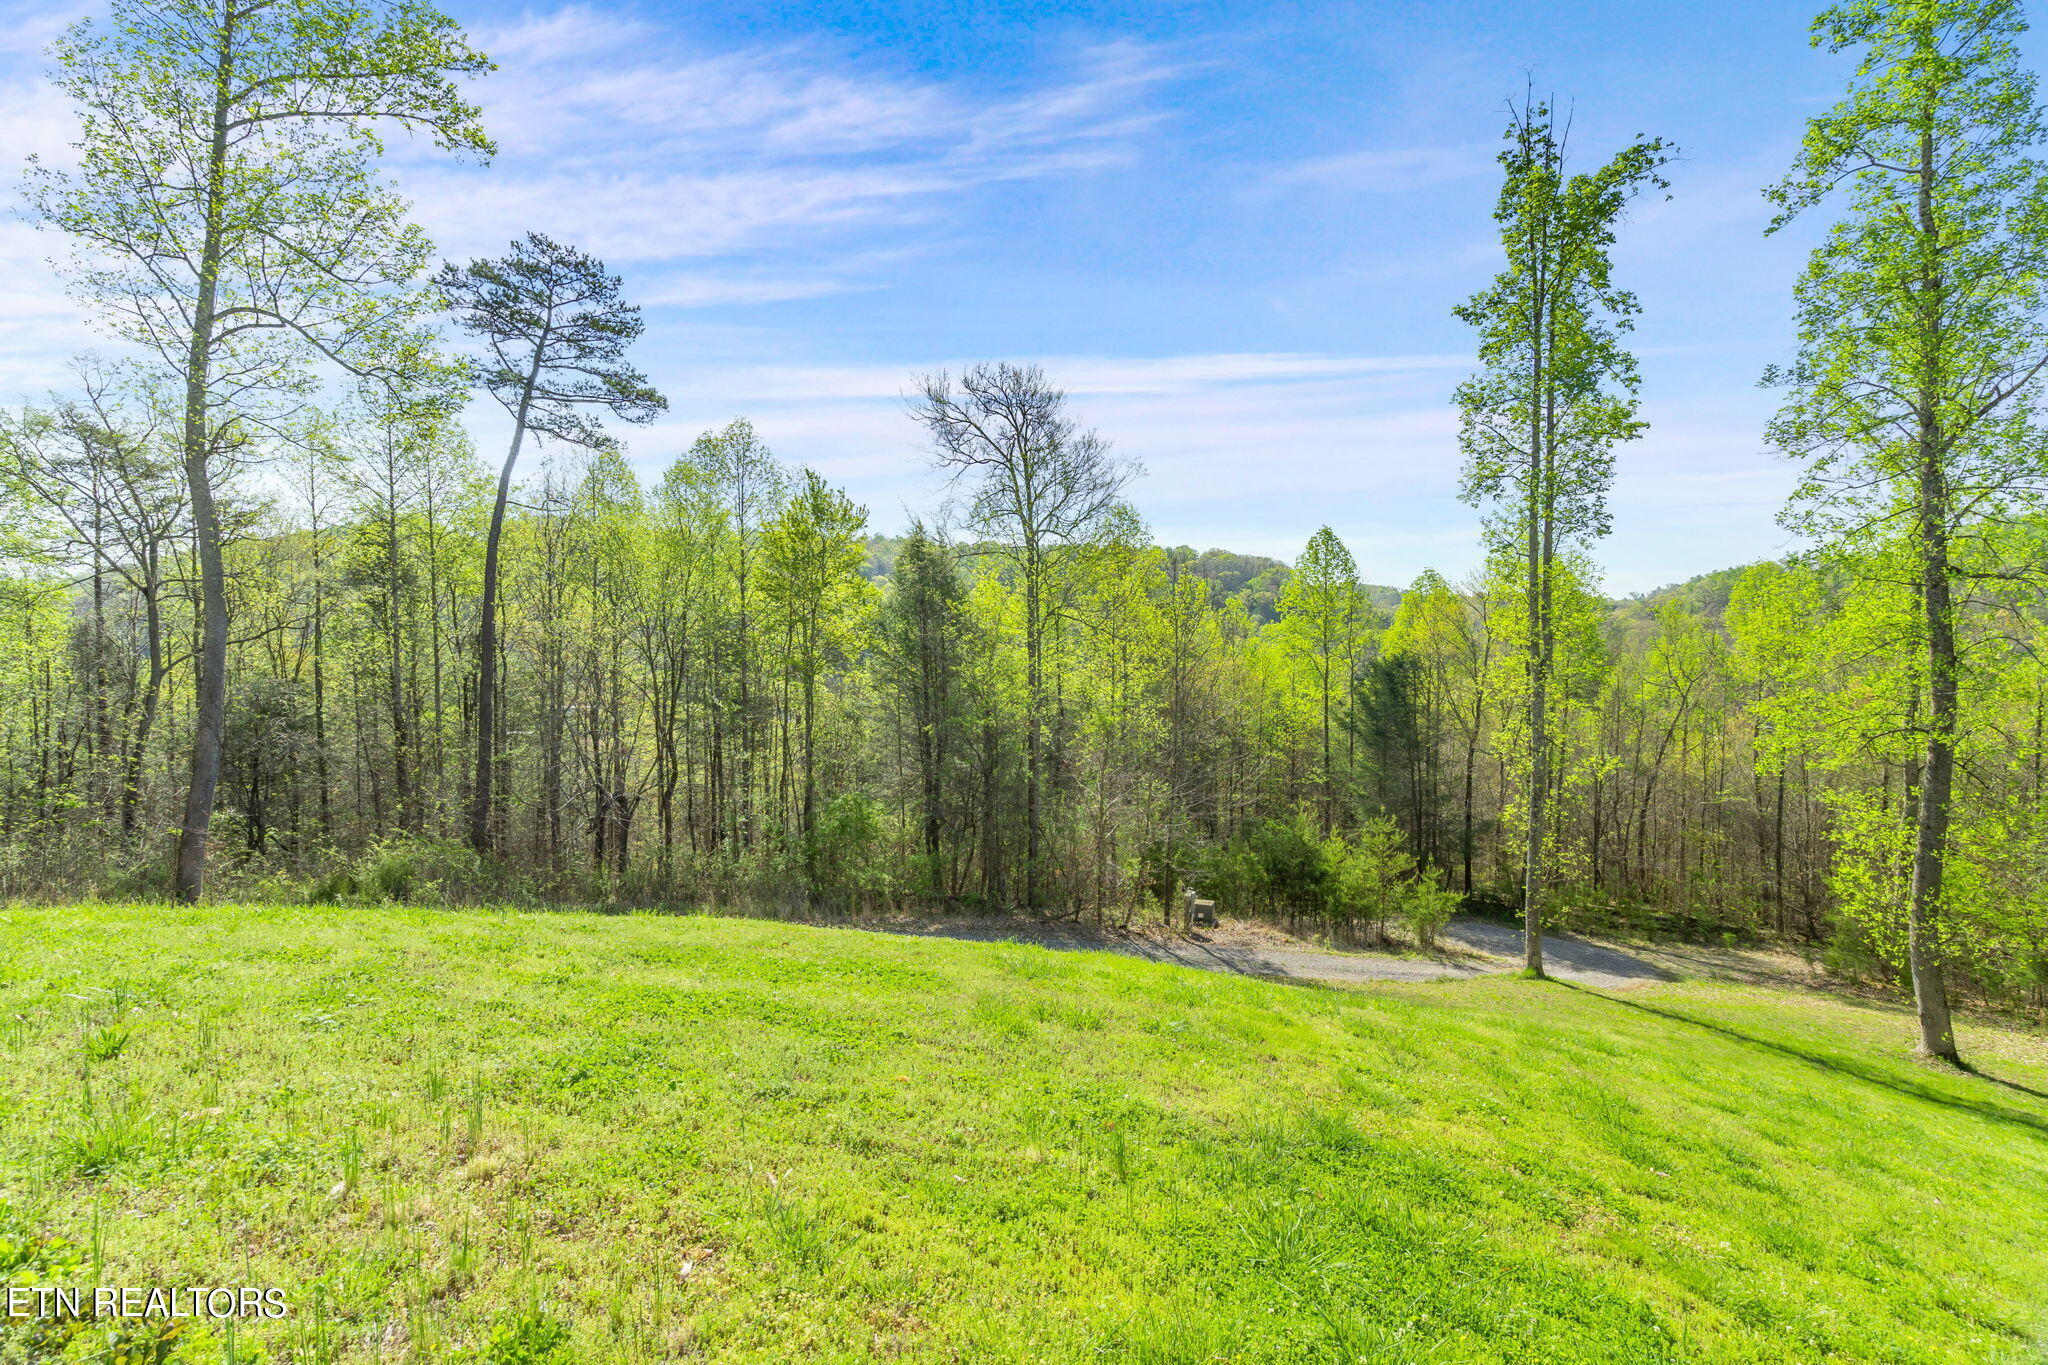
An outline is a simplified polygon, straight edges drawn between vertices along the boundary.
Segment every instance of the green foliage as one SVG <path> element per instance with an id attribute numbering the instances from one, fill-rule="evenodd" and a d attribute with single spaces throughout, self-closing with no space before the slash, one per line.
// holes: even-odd
<path id="1" fill-rule="evenodd" d="M 1309 813 L 1301 812 L 1292 820 L 1262 822 L 1243 839 L 1210 856 L 1197 878 L 1225 912 L 1246 915 L 1272 915 L 1305 920 L 1325 933 L 1371 932 L 1382 937 L 1389 923 L 1400 923 L 1420 943 L 1429 944 L 1460 900 L 1418 873 L 1390 819 L 1366 821 L 1355 833 L 1321 835 Z"/>
<path id="2" fill-rule="evenodd" d="M 85 1261 L 85 1248 L 73 1240 L 41 1231 L 26 1210 L 8 1200 L 0 1199 L 0 1278 L 0 1285 L 34 1286 L 70 1283 Z"/>
<path id="3" fill-rule="evenodd" d="M 130 1041 L 131 1030 L 126 1027 L 108 1024 L 92 1030 L 85 1037 L 83 1049 L 88 1060 L 98 1062 L 110 1061 L 118 1057 Z"/>
<path id="4" fill-rule="evenodd" d="M 1323 788 L 1323 824 L 1327 830 L 1336 818 L 1338 795 L 1336 728 L 1341 722 L 1339 710 L 1351 687 L 1374 617 L 1349 551 L 1327 525 L 1311 536 L 1279 597 L 1281 637 L 1298 652 L 1311 680 L 1321 743 L 1320 770 Z"/>
<path id="5" fill-rule="evenodd" d="M 1279 602 L 1293 571 L 1284 561 L 1257 555 L 1239 554 L 1213 548 L 1196 555 L 1187 547 L 1176 547 L 1173 553 L 1183 555 L 1187 560 L 1189 571 L 1207 585 L 1215 605 L 1234 600 L 1242 604 L 1251 618 L 1262 623 L 1270 623 L 1279 619 Z"/>
<path id="6" fill-rule="evenodd" d="M 319 878 L 306 893 L 307 902 L 314 905 L 395 903 L 400 901 L 431 902 L 444 895 L 459 897 L 474 894 L 489 883 L 484 865 L 475 851 L 460 841 L 394 835 L 372 844 L 355 862 Z"/>
<path id="7" fill-rule="evenodd" d="M 1660 170 L 1674 152 L 1663 140 L 1638 139 L 1591 173 L 1567 171 L 1567 133 L 1549 106 L 1528 98 L 1512 112 L 1499 160 L 1505 177 L 1494 215 L 1508 262 L 1492 283 L 1454 311 L 1478 332 L 1480 370 L 1457 388 L 1463 469 L 1460 497 L 1487 509 L 1488 575 L 1505 583 L 1518 639 L 1501 664 L 1513 668 L 1515 779 L 1519 790 L 1507 815 L 1522 837 L 1522 899 L 1532 970 L 1540 966 L 1539 919 L 1558 841 L 1549 811 L 1557 720 L 1551 711 L 1553 689 L 1570 696 L 1572 679 L 1560 671 L 1560 655 L 1571 655 L 1573 580 L 1591 580 L 1583 547 L 1610 530 L 1608 502 L 1616 445 L 1641 436 L 1636 361 L 1621 343 L 1638 308 L 1634 295 L 1613 283 L 1610 255 L 1619 221 L 1635 196 L 1666 185 Z"/>
<path id="8" fill-rule="evenodd" d="M 520 425 L 519 435 L 530 431 L 557 443 L 597 450 L 609 442 L 586 409 L 596 409 L 630 422 L 649 422 L 667 408 L 666 400 L 622 357 L 644 329 L 638 307 L 622 301 L 622 280 L 589 253 L 530 230 L 501 258 L 473 260 L 466 266 L 445 265 L 433 282 L 439 301 L 453 313 L 459 329 L 484 345 L 490 358 L 474 377 Z"/>
<path id="9" fill-rule="evenodd" d="M 1844 99 L 1812 120 L 1790 173 L 1768 193 L 1779 209 L 1773 231 L 1829 201 L 1842 206 L 1795 285 L 1800 346 L 1793 362 L 1766 375 L 1787 393 L 1769 435 L 1803 472 L 1782 521 L 1812 542 L 1816 560 L 1853 583 L 1840 623 L 1873 643 L 1866 678 L 1883 686 L 1898 746 L 1911 749 L 1912 850 L 1908 859 L 1872 854 L 1869 820 L 1854 825 L 1836 880 L 1885 952 L 1903 935 L 1929 1052 L 1953 1056 L 1942 951 L 1967 935 L 1949 916 L 1973 870 L 1958 837 L 1971 816 L 1955 785 L 1956 762 L 1983 718 L 1984 666 L 2005 664 L 2005 651 L 1970 648 L 1968 603 L 1978 581 L 2020 573 L 2003 554 L 2016 527 L 2048 510 L 2048 450 L 2038 419 L 2048 335 L 2048 165 L 2037 155 L 2045 125 L 2033 75 L 2020 64 L 2021 7 L 2006 0 L 1928 0 L 1911 4 L 1847 4 L 1825 10 L 1814 23 L 1814 45 L 1859 56 Z M 1878 908 L 1902 896 L 1900 929 Z M 1880 868 L 1901 884 L 1890 890 L 1869 884 Z M 1871 739 L 1887 734 L 1882 723 L 1860 727 Z"/>
<path id="10" fill-rule="evenodd" d="M 1499 512 L 1489 523 L 1495 546 L 1518 556 L 1533 525 L 1544 556 L 1606 532 L 1614 444 L 1638 437 L 1636 364 L 1620 343 L 1638 308 L 1634 296 L 1612 283 L 1610 253 L 1618 223 L 1632 198 L 1665 185 L 1659 170 L 1674 152 L 1663 140 L 1638 140 L 1591 173 L 1567 171 L 1565 139 L 1548 105 L 1530 101 L 1515 110 L 1499 158 L 1505 176 L 1495 213 L 1508 263 L 1494 281 L 1455 311 L 1479 333 L 1480 372 L 1460 385 L 1461 447 L 1467 459 L 1462 496 L 1476 504 L 1498 502 Z"/>
<path id="11" fill-rule="evenodd" d="M 493 1327 L 488 1339 L 474 1357 L 479 1365 L 569 1365 L 577 1359 L 571 1348 L 571 1333 L 568 1326 L 539 1308 L 532 1308 Z"/>
<path id="12" fill-rule="evenodd" d="M 817 886 L 825 892 L 842 895 L 886 889 L 890 883 L 887 842 L 884 838 L 882 812 L 874 801 L 857 793 L 844 793 L 826 805 L 808 839 L 807 856 Z"/>

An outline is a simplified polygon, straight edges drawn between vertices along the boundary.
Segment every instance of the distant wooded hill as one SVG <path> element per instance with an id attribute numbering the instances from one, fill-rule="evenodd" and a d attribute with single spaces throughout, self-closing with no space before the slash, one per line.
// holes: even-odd
<path id="1" fill-rule="evenodd" d="M 1278 620 L 1278 598 L 1293 569 L 1284 561 L 1256 554 L 1242 554 L 1212 547 L 1198 553 L 1184 544 L 1169 551 L 1211 586 L 1211 602 L 1218 605 L 1233 598 L 1241 599 L 1252 616 L 1263 623 Z M 1649 627 L 1658 608 L 1674 604 L 1718 627 L 1734 587 L 1744 570 L 1736 566 L 1707 573 L 1643 593 L 1607 600 L 1616 625 Z M 867 538 L 867 557 L 862 572 L 872 582 L 888 578 L 905 536 L 872 535 Z M 1363 588 L 1375 606 L 1389 615 L 1400 605 L 1405 589 L 1368 583 Z"/>
<path id="2" fill-rule="evenodd" d="M 1211 602 L 1217 605 L 1234 598 L 1241 600 L 1254 619 L 1268 623 L 1278 619 L 1278 599 L 1293 570 L 1285 561 L 1259 555 L 1241 554 L 1214 548 L 1197 553 L 1191 546 L 1171 546 L 1168 552 L 1211 586 Z M 868 555 L 863 572 L 872 582 L 888 577 L 905 537 L 878 535 L 868 537 Z M 1363 588 L 1375 607 L 1391 615 L 1404 594 L 1401 588 L 1367 583 Z"/>

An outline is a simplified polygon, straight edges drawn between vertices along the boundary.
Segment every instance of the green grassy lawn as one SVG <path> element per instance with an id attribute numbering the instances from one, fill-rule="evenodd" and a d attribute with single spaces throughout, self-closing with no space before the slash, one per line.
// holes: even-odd
<path id="1" fill-rule="evenodd" d="M 1987 1075 L 1956 1075 L 1915 1064 L 1905 1015 L 1816 996 L 1693 982 L 1614 995 L 1505 978 L 1343 990 L 1240 979 L 1122 958 L 711 918 L 303 908 L 91 906 L 0 911 L 0 1176 L 7 1202 L 0 1257 L 81 1284 L 281 1285 L 292 1314 L 235 1341 L 237 1360 L 1166 1362 L 1986 1362 L 2048 1359 L 2048 1055 L 2028 1034 L 1964 1031 Z M 117 1359 L 100 1324 L 64 1344 L 1 1328 L 0 1358 Z M 146 1359 L 226 1360 L 227 1342 L 201 1328 Z"/>

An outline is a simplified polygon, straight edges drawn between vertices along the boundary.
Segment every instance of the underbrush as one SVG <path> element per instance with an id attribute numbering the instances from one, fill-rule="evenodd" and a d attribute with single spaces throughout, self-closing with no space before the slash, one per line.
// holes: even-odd
<path id="1" fill-rule="evenodd" d="M 1429 948 L 1462 900 L 1418 867 L 1391 820 L 1370 820 L 1356 831 L 1320 833 L 1306 810 L 1290 820 L 1262 822 L 1240 840 L 1194 854 L 1194 882 L 1226 913 L 1278 923 L 1294 932 L 1306 932 L 1346 944 L 1389 944 L 1396 926 L 1416 945 Z"/>

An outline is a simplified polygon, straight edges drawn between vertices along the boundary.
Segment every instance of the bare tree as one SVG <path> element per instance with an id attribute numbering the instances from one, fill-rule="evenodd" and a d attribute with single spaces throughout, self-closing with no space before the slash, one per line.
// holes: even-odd
<path id="1" fill-rule="evenodd" d="M 1024 595 L 1026 666 L 1025 906 L 1034 912 L 1042 907 L 1043 795 L 1046 775 L 1044 654 L 1048 627 L 1066 606 L 1060 585 L 1062 561 L 1102 544 L 1112 531 L 1122 491 L 1141 471 L 1135 463 L 1112 456 L 1108 442 L 1091 430 L 1081 430 L 1067 413 L 1067 394 L 1052 385 L 1040 366 L 998 363 L 974 365 L 955 380 L 945 371 L 920 376 L 910 410 L 928 433 L 935 465 L 971 487 L 967 523 L 1007 560 Z"/>

